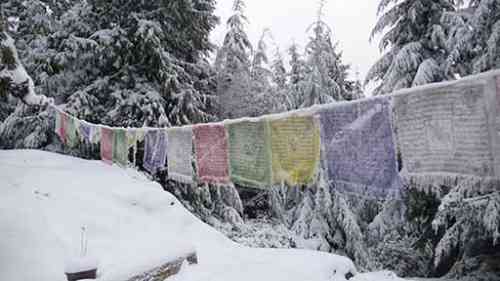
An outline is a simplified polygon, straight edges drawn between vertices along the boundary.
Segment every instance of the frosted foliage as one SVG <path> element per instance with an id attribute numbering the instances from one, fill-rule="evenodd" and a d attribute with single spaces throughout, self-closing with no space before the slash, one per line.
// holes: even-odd
<path id="1" fill-rule="evenodd" d="M 7 33 L 3 32 L 0 35 L 0 84 L 2 91 L 0 94 L 9 94 L 20 99 L 25 103 L 31 105 L 43 105 L 52 101 L 45 96 L 36 94 L 34 84 L 32 79 L 27 72 L 19 58 L 17 50 L 14 44 L 14 41 Z"/>
<path id="2" fill-rule="evenodd" d="M 372 31 L 371 39 L 382 33 L 379 45 L 380 50 L 385 53 L 371 68 L 366 78 L 366 84 L 370 81 L 380 83 L 375 90 L 375 94 L 388 94 L 395 90 L 454 78 L 451 73 L 446 72 L 447 49 L 445 45 L 447 41 L 446 32 L 441 18 L 443 14 L 454 11 L 456 3 L 452 0 L 443 0 L 435 1 L 427 0 L 405 1 L 389 1 L 381 0 L 378 11 L 379 18 Z"/>
<path id="3" fill-rule="evenodd" d="M 429 81 L 433 81 L 434 77 L 439 77 L 441 71 L 440 67 L 434 59 L 430 58 L 422 62 L 419 66 L 413 82 L 412 86 L 416 86 L 425 84 Z"/>
<path id="4" fill-rule="evenodd" d="M 461 182 L 455 187 L 442 199 L 434 219 L 431 225 L 436 232 L 445 227 L 445 233 L 441 238 L 435 249 L 435 254 L 434 265 L 437 266 L 446 258 L 453 254 L 454 250 L 467 248 L 472 241 L 484 240 L 490 241 L 495 245 L 499 242 L 500 218 L 500 194 L 495 187 L 499 182 L 482 182 L 476 179 L 469 179 Z M 471 191 L 471 187 L 476 187 L 475 191 Z M 478 191 L 477 187 L 481 187 Z"/>
<path id="5" fill-rule="evenodd" d="M 218 20 L 213 14 L 216 4 L 212 1 L 197 1 L 180 1 L 156 2 L 150 5 L 144 2 L 136 2 L 125 5 L 118 1 L 89 1 L 83 2 L 67 1 L 63 10 L 62 3 L 30 1 L 19 20 L 19 45 L 28 69 L 32 71 L 36 90 L 55 97 L 58 103 L 67 103 L 66 108 L 74 115 L 95 123 L 123 126 L 156 126 L 179 125 L 213 120 L 213 93 L 215 89 L 214 73 L 206 59 L 212 47 L 207 36 Z M 173 26 L 170 21 L 187 20 L 182 26 Z M 35 29 L 21 28 L 36 25 Z"/>
<path id="6" fill-rule="evenodd" d="M 17 148 L 37 148 L 45 146 L 52 140 L 51 132 L 53 128 L 53 118 L 46 112 L 40 113 L 38 107 L 30 107 L 23 104 L 19 104 L 11 115 L 2 123 L 0 123 L 0 148 L 6 149 Z"/>
<path id="7" fill-rule="evenodd" d="M 354 259 L 360 267 L 368 269 L 373 267 L 364 239 L 362 228 L 358 224 L 361 220 L 353 211 L 357 208 L 351 202 L 347 202 L 343 195 L 332 192 L 331 187 L 324 178 L 324 172 L 321 172 L 319 182 L 314 186 L 304 189 L 296 187 L 280 186 L 274 186 L 269 194 L 269 203 L 274 216 L 290 229 L 292 234 L 291 238 L 297 247 L 345 254 Z"/>
<path id="8" fill-rule="evenodd" d="M 288 50 L 288 53 L 290 57 L 289 66 L 290 66 L 290 70 L 288 74 L 289 78 L 289 82 L 287 92 L 287 109 L 295 109 L 299 108 L 302 102 L 306 85 L 306 76 L 305 78 L 307 68 L 306 63 L 303 57 L 299 52 L 297 44 L 293 44 Z"/>
<path id="9" fill-rule="evenodd" d="M 246 106 L 254 108 L 249 115 L 256 116 L 276 112 L 279 106 L 279 89 L 273 84 L 274 74 L 271 62 L 267 54 L 268 48 L 268 41 L 272 40 L 272 35 L 268 29 L 265 28 L 257 44 L 257 47 L 253 54 L 251 69 L 251 98 L 255 101 Z"/>
<path id="10" fill-rule="evenodd" d="M 369 234 L 368 233 L 369 239 L 374 241 L 382 239 L 392 231 L 392 227 L 391 224 L 398 224 L 404 222 L 404 215 L 405 209 L 400 201 L 387 201 L 380 212 L 373 220 L 368 226 Z"/>
<path id="11" fill-rule="evenodd" d="M 500 41 L 500 14 L 497 1 L 493 0 L 478 0 L 476 1 L 465 1 L 465 3 L 459 2 L 455 10 L 444 12 L 440 20 L 445 28 L 445 43 L 447 54 L 445 69 L 446 73 L 450 75 L 461 76 L 482 72 L 500 67 L 498 44 Z"/>
<path id="12" fill-rule="evenodd" d="M 306 46 L 307 65 L 306 80 L 304 95 L 301 99 L 301 107 L 305 107 L 317 104 L 323 104 L 341 100 L 352 100 L 352 82 L 347 80 L 347 72 L 350 66 L 343 64 L 341 59 L 342 53 L 336 50 L 337 46 L 333 41 L 331 28 L 321 19 L 321 13 L 317 20 L 309 27 L 310 39 Z"/>
<path id="13" fill-rule="evenodd" d="M 235 0 L 233 7 L 233 15 L 227 20 L 227 32 L 224 38 L 223 44 L 220 48 L 217 53 L 215 64 L 217 72 L 217 90 L 219 105 L 219 115 L 224 118 L 232 118 L 253 115 L 251 106 L 255 99 L 250 95 L 254 95 L 251 88 L 251 67 L 250 56 L 253 49 L 245 31 L 246 18 L 244 14 L 244 2 L 241 0 Z M 259 62 L 262 58 L 258 55 L 255 62 Z"/>

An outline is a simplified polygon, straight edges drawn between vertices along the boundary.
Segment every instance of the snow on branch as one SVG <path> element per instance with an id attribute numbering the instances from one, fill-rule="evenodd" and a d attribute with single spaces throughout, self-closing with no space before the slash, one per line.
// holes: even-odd
<path id="1" fill-rule="evenodd" d="M 34 89 L 34 84 L 31 78 L 20 61 L 14 43 L 14 41 L 7 33 L 3 32 L 0 35 L 0 93 L 5 94 L 10 93 L 11 95 L 20 99 L 25 103 L 29 105 L 42 105 L 53 102 L 52 100 L 43 95 L 36 95 Z"/>

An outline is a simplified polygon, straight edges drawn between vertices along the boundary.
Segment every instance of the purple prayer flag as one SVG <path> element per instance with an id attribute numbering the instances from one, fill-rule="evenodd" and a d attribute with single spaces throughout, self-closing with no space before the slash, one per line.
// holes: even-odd
<path id="1" fill-rule="evenodd" d="M 91 137 L 92 125 L 84 121 L 82 122 L 80 122 L 79 131 L 82 138 L 86 141 L 90 143 L 91 141 Z"/>
<path id="2" fill-rule="evenodd" d="M 147 131 L 145 135 L 144 150 L 143 167 L 152 174 L 154 174 L 161 168 L 165 166 L 167 154 L 167 141 L 166 130 L 160 129 L 153 129 Z"/>
<path id="3" fill-rule="evenodd" d="M 324 152 L 324 162 L 326 166 L 328 178 L 339 192 L 350 193 L 372 197 L 381 198 L 391 195 L 398 195 L 402 182 L 398 172 L 391 122 L 391 108 L 389 98 L 381 97 L 342 104 L 336 104 L 319 112 L 321 123 L 321 140 Z"/>

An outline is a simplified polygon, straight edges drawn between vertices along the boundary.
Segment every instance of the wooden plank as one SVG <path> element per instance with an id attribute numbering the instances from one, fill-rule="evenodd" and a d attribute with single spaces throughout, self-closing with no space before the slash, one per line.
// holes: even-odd
<path id="1" fill-rule="evenodd" d="M 195 252 L 166 263 L 153 269 L 133 277 L 126 281 L 162 281 L 169 277 L 173 276 L 179 272 L 184 261 L 186 261 L 190 264 L 197 264 L 198 262 L 197 254 Z"/>

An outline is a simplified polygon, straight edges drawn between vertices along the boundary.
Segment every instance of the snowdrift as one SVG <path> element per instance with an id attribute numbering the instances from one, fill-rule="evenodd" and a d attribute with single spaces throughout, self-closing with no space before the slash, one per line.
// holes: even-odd
<path id="1" fill-rule="evenodd" d="M 66 280 L 64 270 L 69 260 L 81 254 L 81 228 L 85 227 L 88 239 L 88 256 L 95 257 L 99 264 L 99 280 L 120 281 L 159 265 L 194 250 L 198 253 L 199 265 L 185 266 L 174 280 L 271 280 L 275 281 L 334 280 L 345 280 L 344 276 L 348 272 L 356 273 L 353 263 L 348 258 L 319 252 L 296 250 L 256 249 L 239 246 L 193 216 L 170 194 L 162 190 L 159 184 L 152 182 L 135 170 L 109 166 L 99 161 L 90 161 L 46 152 L 25 150 L 0 151 L 0 255 L 0 280 L 24 280 L 53 281 Z"/>

